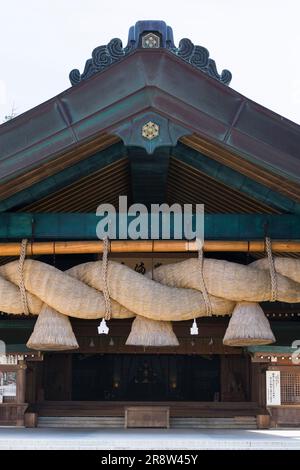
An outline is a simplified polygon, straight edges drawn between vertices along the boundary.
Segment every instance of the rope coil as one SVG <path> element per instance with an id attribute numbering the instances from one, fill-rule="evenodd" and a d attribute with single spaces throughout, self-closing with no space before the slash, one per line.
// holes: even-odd
<path id="1" fill-rule="evenodd" d="M 212 307 L 209 295 L 205 284 L 203 268 L 204 266 L 203 244 L 201 244 L 198 249 L 198 258 L 200 271 L 201 289 L 203 297 L 205 303 L 206 313 L 207 316 L 212 316 Z"/>
<path id="2" fill-rule="evenodd" d="M 27 239 L 23 239 L 21 243 L 20 250 L 20 254 L 18 268 L 18 285 L 20 290 L 21 298 L 22 303 L 25 315 L 29 315 L 30 313 L 28 305 L 28 301 L 24 281 L 24 264 L 26 256 L 26 252 L 28 240 Z"/>
<path id="3" fill-rule="evenodd" d="M 23 315 L 26 310 L 21 299 L 22 279 L 25 285 L 30 314 L 38 315 L 44 303 L 58 312 L 72 317 L 89 319 L 108 318 L 111 311 L 111 318 L 131 318 L 137 315 L 160 321 L 182 321 L 207 316 L 210 312 L 208 301 L 211 302 L 212 314 L 217 316 L 232 314 L 236 302 L 262 302 L 269 301 L 271 296 L 271 281 L 268 257 L 256 261 L 247 266 L 222 260 L 206 259 L 200 251 L 196 259 L 192 258 L 177 263 L 173 263 L 155 268 L 153 280 L 138 273 L 128 266 L 115 262 L 105 263 L 105 255 L 103 270 L 100 262 L 86 263 L 71 268 L 64 272 L 50 265 L 37 260 L 27 260 L 27 255 L 24 264 L 24 276 L 22 270 L 25 253 L 25 245 L 21 253 L 19 242 L 20 259 L 0 266 L 0 310 L 10 314 Z M 300 303 L 300 260 L 274 256 L 274 260 L 277 284 L 277 295 L 274 282 L 272 298 L 285 303 Z M 209 297 L 204 300 L 203 277 Z M 104 286 L 106 291 L 106 306 L 103 294 Z M 26 253 L 30 253 L 29 244 Z M 111 309 L 108 302 L 110 297 Z"/>
<path id="4" fill-rule="evenodd" d="M 102 265 L 103 287 L 103 293 L 105 304 L 105 317 L 104 317 L 106 321 L 110 320 L 112 316 L 112 311 L 111 302 L 108 283 L 108 255 L 110 248 L 110 244 L 109 239 L 110 238 L 106 237 L 103 240 L 103 252 Z"/>
<path id="5" fill-rule="evenodd" d="M 269 264 L 269 268 L 271 281 L 271 289 L 270 302 L 276 302 L 278 295 L 278 290 L 277 277 L 272 251 L 272 245 L 270 237 L 266 237 L 265 242 L 266 246 L 266 250 Z"/>

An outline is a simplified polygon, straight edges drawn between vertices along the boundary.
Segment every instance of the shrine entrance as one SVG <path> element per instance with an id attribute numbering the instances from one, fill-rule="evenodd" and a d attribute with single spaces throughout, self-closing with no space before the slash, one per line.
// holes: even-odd
<path id="1" fill-rule="evenodd" d="M 239 349 L 228 348 L 221 343 L 227 321 L 221 319 L 206 321 L 199 320 L 201 335 L 191 338 L 189 329 L 190 323 L 178 322 L 174 324 L 174 330 L 179 342 L 179 346 L 166 348 L 147 348 L 125 345 L 131 326 L 131 320 L 110 321 L 110 335 L 106 337 L 95 334 L 97 323 L 73 322 L 73 326 L 80 348 L 75 352 L 45 352 L 42 360 L 33 368 L 27 382 L 27 392 L 30 412 L 38 414 L 38 425 L 45 426 L 66 426 L 80 423 L 84 426 L 94 425 L 96 420 L 99 426 L 123 426 L 125 421 L 125 410 L 129 407 L 168 407 L 172 426 L 189 418 L 231 418 L 234 425 L 236 416 L 250 417 L 254 424 L 255 416 L 260 412 L 258 403 L 251 396 L 252 381 L 249 356 Z M 185 420 L 184 425 L 190 425 Z"/>
<path id="2" fill-rule="evenodd" d="M 115 333 L 114 338 L 116 352 L 88 352 L 81 336 L 82 350 L 75 353 L 44 353 L 43 360 L 37 363 L 27 381 L 27 394 L 30 405 L 29 412 L 37 414 L 39 426 L 70 426 L 80 424 L 85 427 L 97 425 L 102 426 L 123 426 L 125 421 L 125 410 L 129 407 L 168 407 L 172 425 L 189 425 L 187 418 L 230 418 L 235 426 L 235 417 L 251 417 L 251 425 L 255 426 L 255 416 L 260 413 L 259 403 L 251 399 L 251 383 L 249 356 L 242 354 L 226 354 L 197 352 L 192 354 L 183 351 L 191 341 L 185 343 L 183 337 L 177 350 L 152 351 L 136 348 L 136 352 L 123 352 L 124 348 L 119 345 L 118 338 Z M 202 342 L 195 339 L 193 349 L 204 349 Z M 97 338 L 88 337 L 88 344 L 97 347 Z M 103 348 L 110 349 L 108 338 L 100 338 L 103 344 Z M 216 338 L 210 348 L 218 348 Z"/>
<path id="3" fill-rule="evenodd" d="M 94 355 L 72 354 L 72 400 L 79 401 L 132 401 L 136 402 L 151 401 L 220 401 L 220 359 L 218 355 L 208 356 L 190 355 L 124 354 L 120 355 L 114 354 Z"/>

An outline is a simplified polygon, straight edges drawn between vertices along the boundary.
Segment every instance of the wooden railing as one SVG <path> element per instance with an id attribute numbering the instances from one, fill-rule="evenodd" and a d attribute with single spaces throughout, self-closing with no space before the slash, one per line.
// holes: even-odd
<path id="1" fill-rule="evenodd" d="M 7 397 L 6 402 L 0 404 L 0 426 L 24 426 L 24 416 L 28 405 L 25 401 L 26 377 L 26 364 L 21 363 L 17 365 L 7 364 L 0 364 L 0 372 L 16 372 L 16 397 Z"/>
<path id="2" fill-rule="evenodd" d="M 21 403 L 4 403 L 0 405 L 0 426 L 24 426 L 24 418 L 25 412 L 29 404 Z"/>

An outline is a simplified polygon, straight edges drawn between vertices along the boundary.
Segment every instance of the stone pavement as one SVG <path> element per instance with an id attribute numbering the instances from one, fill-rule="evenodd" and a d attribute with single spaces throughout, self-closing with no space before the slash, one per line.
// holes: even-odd
<path id="1" fill-rule="evenodd" d="M 19 449 L 48 450 L 60 450 L 64 449 L 81 450 L 175 450 L 252 450 L 264 449 L 285 450 L 300 450 L 300 429 L 264 430 L 186 430 L 173 429 L 169 430 L 140 429 L 136 430 L 114 429 L 35 429 L 9 428 L 1 427 L 0 432 L 0 450 Z"/>

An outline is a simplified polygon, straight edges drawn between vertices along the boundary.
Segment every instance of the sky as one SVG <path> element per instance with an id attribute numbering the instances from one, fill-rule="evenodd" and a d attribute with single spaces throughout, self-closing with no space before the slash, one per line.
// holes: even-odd
<path id="1" fill-rule="evenodd" d="M 69 72 L 76 67 L 82 72 L 86 61 L 95 47 L 106 44 L 114 37 L 119 37 L 126 45 L 129 27 L 139 20 L 146 19 L 164 20 L 172 27 L 176 44 L 186 36 L 196 44 L 206 47 L 217 64 L 219 72 L 225 67 L 233 73 L 231 87 L 246 96 L 300 125 L 300 29 L 299 25 L 300 11 L 300 0 L 123 0 L 106 1 L 96 0 L 0 0 L 0 122 L 13 110 L 19 114 L 53 97 L 69 87 Z"/>

